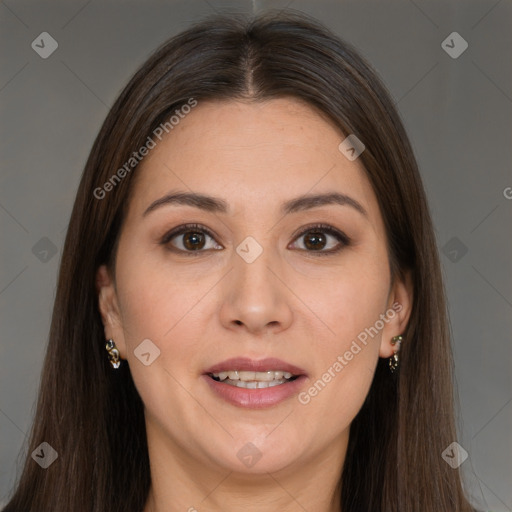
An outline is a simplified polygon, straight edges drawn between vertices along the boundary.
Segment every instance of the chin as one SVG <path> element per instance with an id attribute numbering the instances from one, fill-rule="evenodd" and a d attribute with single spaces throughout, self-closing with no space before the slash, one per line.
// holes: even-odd
<path id="1" fill-rule="evenodd" d="M 237 473 L 247 475 L 253 475 L 273 473 L 283 470 L 296 463 L 304 444 L 298 440 L 292 443 L 293 436 L 282 433 L 278 436 L 276 432 L 271 433 L 270 436 L 276 436 L 271 441 L 267 432 L 258 438 L 253 437 L 254 441 L 249 441 L 250 436 L 246 436 L 230 443 L 222 454 L 217 454 L 217 459 L 220 465 L 227 470 Z"/>

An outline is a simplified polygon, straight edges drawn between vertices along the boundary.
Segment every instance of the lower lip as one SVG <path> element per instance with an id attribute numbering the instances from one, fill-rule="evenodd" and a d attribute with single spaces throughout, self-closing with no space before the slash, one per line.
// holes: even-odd
<path id="1" fill-rule="evenodd" d="M 212 390 L 219 396 L 233 405 L 240 407 L 252 409 L 259 409 L 269 407 L 277 404 L 285 400 L 298 393 L 307 378 L 305 375 L 298 376 L 295 380 L 271 387 L 256 389 L 247 389 L 234 386 L 217 381 L 207 375 L 202 375 Z"/>

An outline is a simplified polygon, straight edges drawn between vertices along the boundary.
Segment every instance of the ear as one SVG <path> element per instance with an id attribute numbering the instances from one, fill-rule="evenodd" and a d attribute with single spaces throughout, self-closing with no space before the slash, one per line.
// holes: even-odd
<path id="1" fill-rule="evenodd" d="M 104 327 L 105 336 L 106 340 L 113 339 L 120 353 L 121 358 L 125 359 L 122 354 L 126 352 L 126 347 L 117 294 L 114 281 L 107 268 L 106 265 L 101 265 L 96 272 L 96 288 L 98 295 L 98 301 L 99 309 Z"/>
<path id="2" fill-rule="evenodd" d="M 392 337 L 403 334 L 407 326 L 411 313 L 413 301 L 413 294 L 412 277 L 410 272 L 406 272 L 403 277 L 397 277 L 391 287 L 388 299 L 387 309 L 385 314 L 387 319 L 382 334 L 379 356 L 385 358 L 391 357 L 400 347 L 392 344 Z M 407 343 L 406 338 L 402 342 Z"/>

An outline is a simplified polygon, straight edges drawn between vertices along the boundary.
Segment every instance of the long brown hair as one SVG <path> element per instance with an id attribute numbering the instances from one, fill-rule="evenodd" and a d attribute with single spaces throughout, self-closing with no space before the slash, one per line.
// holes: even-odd
<path id="1" fill-rule="evenodd" d="M 4 512 L 136 512 L 144 509 L 150 484 L 150 473 L 143 408 L 127 364 L 114 372 L 108 363 L 95 283 L 96 269 L 102 264 L 115 265 L 116 241 L 122 224 L 136 168 L 127 173 L 101 200 L 93 192 L 102 187 L 171 113 L 189 101 L 244 99 L 255 102 L 272 98 L 293 97 L 307 102 L 333 121 L 345 135 L 355 134 L 367 147 L 360 157 L 373 187 L 385 223 L 392 277 L 411 271 L 414 297 L 411 316 L 400 352 L 400 370 L 392 376 L 384 359 L 379 361 L 369 394 L 350 428 L 348 452 L 340 479 L 342 512 L 460 512 L 472 510 L 462 490 L 459 472 L 442 460 L 441 452 L 456 439 L 452 382 L 452 362 L 445 298 L 436 243 L 426 198 L 414 155 L 393 101 L 375 72 L 352 47 L 313 19 L 300 13 L 271 11 L 259 16 L 219 15 L 203 20 L 162 45 L 134 75 L 111 109 L 93 145 L 76 196 L 63 251 L 47 351 L 42 372 L 37 408 L 19 481 Z M 40 468 L 29 455 L 41 442 L 48 442 L 58 453 L 58 459 L 47 469 Z"/>

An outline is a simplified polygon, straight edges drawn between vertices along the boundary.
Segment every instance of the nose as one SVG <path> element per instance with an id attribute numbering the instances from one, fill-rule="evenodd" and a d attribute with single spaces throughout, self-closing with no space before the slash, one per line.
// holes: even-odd
<path id="1" fill-rule="evenodd" d="M 224 327 L 233 330 L 245 331 L 257 335 L 265 334 L 269 332 L 275 334 L 288 328 L 292 324 L 293 314 L 290 302 L 294 296 L 286 282 L 283 268 L 277 257 L 271 257 L 271 250 L 264 250 L 254 261 L 250 262 L 237 253 L 233 253 L 233 268 L 229 273 L 223 289 L 222 304 L 220 310 L 220 318 Z"/>

